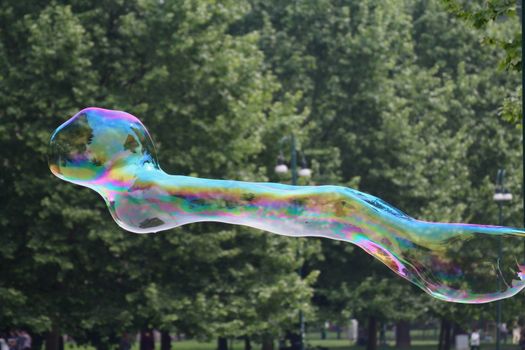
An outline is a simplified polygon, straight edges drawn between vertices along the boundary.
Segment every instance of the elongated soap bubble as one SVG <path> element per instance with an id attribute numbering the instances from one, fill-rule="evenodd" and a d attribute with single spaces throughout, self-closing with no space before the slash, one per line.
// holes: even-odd
<path id="1" fill-rule="evenodd" d="M 382 262 L 397 274 L 441 300 L 465 303 L 484 303 L 513 296 L 525 287 L 525 266 L 518 264 L 518 256 L 506 253 L 500 262 L 497 258 L 497 246 L 499 238 L 508 246 L 523 246 L 525 231 L 513 228 L 464 224 L 431 223 L 417 220 L 410 217 L 378 198 L 349 188 L 334 186 L 292 186 L 280 184 L 204 179 L 166 174 L 159 166 L 151 137 L 142 123 L 136 117 L 124 112 L 87 107 L 58 128 L 51 137 L 49 162 L 51 171 L 61 179 L 93 189 L 103 197 L 114 220 L 126 230 L 138 233 L 156 232 L 195 222 L 212 221 L 249 226 L 281 235 L 323 237 L 353 243 Z M 502 287 L 498 287 L 498 278 L 502 279 Z"/>

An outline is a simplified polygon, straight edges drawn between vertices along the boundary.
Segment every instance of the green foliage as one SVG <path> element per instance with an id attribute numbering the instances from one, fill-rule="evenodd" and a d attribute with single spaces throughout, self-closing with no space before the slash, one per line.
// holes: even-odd
<path id="1" fill-rule="evenodd" d="M 500 61 L 499 67 L 508 71 L 516 71 L 521 72 L 522 66 L 522 29 L 519 23 L 517 13 L 517 2 L 512 0 L 486 0 L 481 4 L 474 2 L 467 2 L 460 0 L 441 0 L 448 11 L 460 18 L 471 25 L 479 31 L 480 41 L 482 44 L 495 46 L 504 52 L 504 56 Z M 508 93 L 502 104 L 500 115 L 506 120 L 517 125 L 522 123 L 522 99 L 517 97 L 521 94 L 521 84 L 512 92 Z M 507 27 L 502 29 L 497 27 Z M 510 26 L 507 22 L 511 22 Z"/>
<path id="2" fill-rule="evenodd" d="M 298 126 L 306 116 L 295 109 L 299 95 L 284 93 L 278 100 L 273 97 L 280 93 L 280 84 L 266 67 L 257 32 L 236 35 L 229 32 L 229 26 L 246 14 L 248 4 L 235 1 L 202 3 L 187 1 L 114 1 L 98 4 L 88 1 L 77 1 L 70 5 L 8 2 L 0 4 L 1 79 L 0 94 L 1 115 L 0 142 L 3 150 L 0 176 L 2 184 L 1 245 L 0 290 L 4 291 L 0 316 L 1 324 L 24 325 L 38 331 L 45 331 L 54 325 L 83 342 L 96 336 L 108 342 L 121 330 L 150 326 L 170 330 L 175 329 L 202 337 L 277 334 L 296 319 L 299 308 L 308 314 L 314 271 L 301 280 L 297 273 L 300 261 L 295 255 L 299 243 L 294 240 L 222 225 L 195 225 L 156 235 L 136 236 L 118 229 L 95 193 L 62 182 L 51 175 L 47 167 L 46 153 L 51 131 L 81 108 L 91 105 L 128 111 L 141 117 L 156 139 L 162 164 L 167 171 L 180 174 L 248 180 L 266 180 L 266 166 L 273 167 L 274 158 L 266 153 L 266 146 Z M 24 312 L 14 312 L 24 304 Z"/>
<path id="3" fill-rule="evenodd" d="M 497 208 L 491 200 L 496 169 L 504 166 L 515 201 L 505 209 L 505 224 L 519 226 L 522 221 L 520 132 L 496 115 L 513 122 L 522 111 L 518 72 L 521 60 L 513 2 L 488 0 L 486 7 L 468 7 L 471 2 L 435 0 L 371 1 L 217 1 L 151 0 L 94 2 L 79 0 L 67 5 L 57 2 L 5 1 L 0 4 L 0 204 L 0 275 L 0 324 L 26 325 L 36 331 L 46 331 L 54 325 L 83 342 L 96 335 L 108 343 L 121 330 L 148 327 L 180 331 L 200 338 L 249 336 L 259 341 L 295 328 L 301 309 L 309 322 L 376 316 L 382 320 L 414 320 L 426 313 L 466 321 L 487 316 L 492 306 L 467 306 L 438 302 L 393 274 L 379 262 L 349 243 L 271 236 L 254 230 L 218 224 L 197 224 L 147 236 L 129 234 L 115 227 L 103 203 L 94 192 L 59 181 L 48 170 L 46 152 L 51 131 L 81 108 L 92 105 L 129 111 L 142 119 L 154 136 L 162 166 L 167 172 L 194 176 L 257 181 L 290 181 L 272 173 L 278 150 L 289 151 L 278 141 L 293 132 L 311 164 L 315 176 L 301 184 L 341 184 L 379 196 L 413 216 L 427 220 L 496 223 Z M 506 318 L 524 306 L 518 297 L 505 301 Z M 523 247 L 506 245 L 503 250 L 515 253 Z M 485 252 L 475 248 L 465 260 Z M 480 282 L 491 272 L 480 270 Z"/>
<path id="4" fill-rule="evenodd" d="M 516 16 L 516 2 L 511 0 L 485 0 L 482 6 L 478 3 L 453 0 L 442 0 L 445 5 L 447 10 L 452 12 L 457 15 L 457 16 L 470 22 L 477 28 L 483 28 L 489 23 L 497 20 L 503 17 L 512 16 Z"/>
<path id="5" fill-rule="evenodd" d="M 311 112 L 306 123 L 312 128 L 306 146 L 313 155 L 323 149 L 334 150 L 323 174 L 314 176 L 314 181 L 359 185 L 360 189 L 379 196 L 417 218 L 439 221 L 496 222 L 496 207 L 491 201 L 493 177 L 498 167 L 505 167 L 513 174 L 510 180 L 514 194 L 520 193 L 519 133 L 508 125 L 494 117 L 503 99 L 519 81 L 516 72 L 502 73 L 496 68 L 503 57 L 495 46 L 479 45 L 480 37 L 477 30 L 449 15 L 438 1 L 373 2 L 369 1 L 341 3 L 333 1 L 316 2 L 297 1 L 292 4 L 261 1 L 253 3 L 253 13 L 237 29 L 261 28 L 261 44 L 285 91 L 302 91 L 302 105 Z M 351 315 L 363 317 L 374 315 L 394 320 L 410 320 L 419 317 L 434 304 L 428 296 L 420 295 L 408 286 L 396 285 L 397 279 L 376 261 L 360 251 L 343 243 L 322 242 L 323 256 L 310 266 L 321 271 L 314 300 L 320 309 L 320 317 L 345 322 Z M 493 38 L 503 37 L 517 27 L 511 20 L 488 28 Z M 457 308 L 442 303 L 437 314 L 450 317 Z M 407 300 L 414 300 L 417 294 L 419 308 L 397 307 Z M 519 224 L 520 205 L 512 205 L 512 222 Z"/>

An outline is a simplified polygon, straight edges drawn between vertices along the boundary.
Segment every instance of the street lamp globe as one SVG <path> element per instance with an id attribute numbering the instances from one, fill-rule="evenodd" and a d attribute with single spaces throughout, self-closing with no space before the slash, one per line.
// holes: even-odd
<path id="1" fill-rule="evenodd" d="M 496 202 L 503 202 L 510 201 L 514 198 L 513 197 L 511 193 L 495 193 L 493 196 L 493 200 Z"/>
<path id="2" fill-rule="evenodd" d="M 280 152 L 278 157 L 277 160 L 277 164 L 274 170 L 275 170 L 276 173 L 282 175 L 280 174 L 285 174 L 288 172 L 288 168 L 285 162 L 282 152 Z"/>
<path id="3" fill-rule="evenodd" d="M 307 168 L 302 168 L 298 171 L 298 175 L 301 177 L 311 177 L 312 171 L 311 169 Z"/>
<path id="4" fill-rule="evenodd" d="M 279 164 L 277 165 L 276 165 L 275 169 L 274 169 L 277 174 L 286 174 L 288 172 L 288 168 L 286 164 Z"/>
<path id="5" fill-rule="evenodd" d="M 511 201 L 513 198 L 512 193 L 510 193 L 504 186 L 505 169 L 499 169 L 497 174 L 496 181 L 496 185 L 495 192 L 493 196 L 493 200 L 496 202 L 502 204 L 500 203 Z"/>

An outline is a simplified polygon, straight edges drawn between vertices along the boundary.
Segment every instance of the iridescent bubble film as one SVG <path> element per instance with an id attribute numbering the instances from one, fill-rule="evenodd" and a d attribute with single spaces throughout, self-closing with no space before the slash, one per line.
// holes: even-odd
<path id="1" fill-rule="evenodd" d="M 124 112 L 87 107 L 58 128 L 52 136 L 50 146 L 50 169 L 55 175 L 64 180 L 93 189 L 103 197 L 115 221 L 126 230 L 138 233 L 156 232 L 199 221 L 214 221 L 248 226 L 286 236 L 309 236 L 322 237 L 354 243 L 398 274 L 440 300 L 467 303 L 483 303 L 513 296 L 525 287 L 525 266 L 517 263 L 522 259 L 507 252 L 500 262 L 497 255 L 499 239 L 507 246 L 523 246 L 525 231 L 513 228 L 464 224 L 431 223 L 413 219 L 378 198 L 349 188 L 334 186 L 293 186 L 278 184 L 204 179 L 166 174 L 159 166 L 151 137 L 145 127 L 136 117 Z M 503 281 L 498 288 L 498 277 Z"/>

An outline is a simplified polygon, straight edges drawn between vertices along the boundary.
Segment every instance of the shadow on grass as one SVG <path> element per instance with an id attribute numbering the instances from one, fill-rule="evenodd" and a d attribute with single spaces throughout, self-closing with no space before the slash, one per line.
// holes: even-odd
<path id="1" fill-rule="evenodd" d="M 307 344 L 309 350 L 366 350 L 366 347 L 351 344 L 347 341 L 341 340 L 309 340 Z M 433 340 L 427 341 L 423 341 L 413 341 L 412 346 L 408 349 L 415 350 L 437 350 L 438 346 L 438 342 Z M 396 348 L 394 342 L 390 342 L 386 345 L 378 345 L 377 350 L 407 350 L 406 348 L 402 349 Z M 520 350 L 519 345 L 508 344 L 501 344 L 501 350 Z M 497 346 L 493 343 L 486 343 L 481 345 L 480 350 L 495 350 Z M 454 350 L 454 348 L 450 349 Z"/>
<path id="2" fill-rule="evenodd" d="M 366 350 L 365 346 L 359 346 L 352 344 L 349 340 L 343 339 L 328 339 L 324 340 L 316 339 L 307 339 L 307 350 Z M 202 342 L 195 340 L 185 340 L 183 341 L 176 341 L 172 342 L 172 350 L 216 350 L 217 347 L 216 342 Z M 437 350 L 438 344 L 436 340 L 414 340 L 409 350 Z M 244 342 L 240 340 L 229 342 L 230 350 L 244 350 Z M 378 345 L 377 350 L 408 350 L 406 349 L 397 349 L 394 342 L 389 341 L 387 345 Z M 65 350 L 95 350 L 95 348 L 90 346 L 74 346 L 66 343 Z M 519 345 L 505 344 L 501 344 L 501 350 L 519 350 Z M 495 350 L 496 347 L 494 343 L 485 343 L 481 345 L 480 350 Z M 253 343 L 252 350 L 259 350 L 261 345 Z M 131 350 L 139 350 L 138 344 L 134 343 Z M 160 350 L 159 344 L 156 344 L 156 350 Z M 274 350 L 278 350 L 277 345 Z"/>

